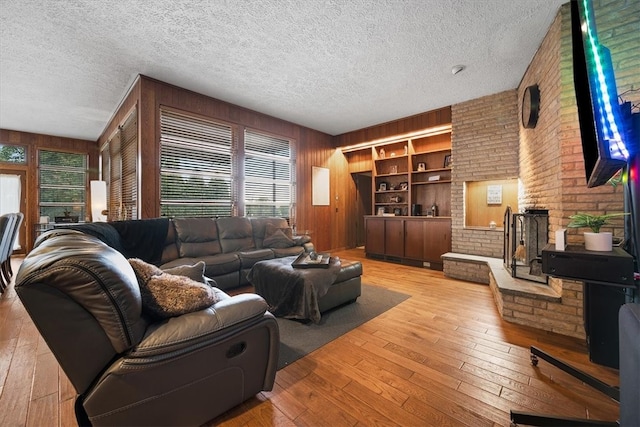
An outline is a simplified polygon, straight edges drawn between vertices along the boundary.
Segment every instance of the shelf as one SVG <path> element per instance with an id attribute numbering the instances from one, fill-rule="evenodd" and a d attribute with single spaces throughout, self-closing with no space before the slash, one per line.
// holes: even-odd
<path id="1" fill-rule="evenodd" d="M 439 149 L 423 151 L 415 152 L 414 155 L 415 156 L 426 154 L 426 155 L 435 153 L 450 152 L 451 150 L 451 148 L 441 148 L 443 149 Z"/>
<path id="2" fill-rule="evenodd" d="M 392 160 L 400 159 L 409 157 L 409 155 L 407 154 L 402 154 L 400 155 L 390 156 L 383 158 L 379 158 L 374 161 L 378 162 L 382 162 Z"/>
<path id="3" fill-rule="evenodd" d="M 440 168 L 421 170 L 423 171 L 416 170 L 412 171 L 412 174 L 433 173 L 436 172 L 444 172 L 451 171 L 451 168 L 446 167 L 448 168 L 442 167 L 444 168 Z"/>
<path id="4" fill-rule="evenodd" d="M 372 205 L 375 212 L 379 209 L 398 212 L 397 208 L 401 209 L 406 216 L 413 206 L 430 206 L 435 202 L 440 212 L 446 215 L 451 215 L 451 194 L 452 168 L 450 163 L 451 149 L 451 133 L 450 129 L 434 134 L 425 134 L 405 139 L 397 139 L 378 143 L 372 146 L 371 150 L 372 164 Z M 385 153 L 384 159 L 380 157 L 380 152 L 383 148 Z M 401 202 L 393 202 L 389 200 L 396 200 L 396 195 Z M 436 177 L 440 179 L 436 181 L 428 181 Z M 418 170 L 419 166 L 425 170 Z M 399 188 L 403 183 L 403 189 Z"/>
<path id="5" fill-rule="evenodd" d="M 453 181 L 449 180 L 438 180 L 436 181 L 432 181 L 416 182 L 412 182 L 411 186 L 412 185 L 418 185 L 437 184 L 450 183 Z"/>
<path id="6" fill-rule="evenodd" d="M 388 177 L 404 176 L 408 175 L 408 172 L 397 172 L 399 173 L 383 174 L 377 174 L 375 178 Z"/>

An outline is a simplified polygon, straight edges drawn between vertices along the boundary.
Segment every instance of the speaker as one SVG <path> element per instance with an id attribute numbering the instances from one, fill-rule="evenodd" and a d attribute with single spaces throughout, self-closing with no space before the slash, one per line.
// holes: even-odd
<path id="1" fill-rule="evenodd" d="M 411 212 L 412 216 L 420 216 L 421 214 L 421 204 L 412 204 L 412 208 Z"/>

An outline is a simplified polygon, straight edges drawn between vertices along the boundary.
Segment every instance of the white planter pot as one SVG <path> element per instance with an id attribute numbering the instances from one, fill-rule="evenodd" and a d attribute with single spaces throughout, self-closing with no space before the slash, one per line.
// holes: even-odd
<path id="1" fill-rule="evenodd" d="M 584 232 L 585 244 L 585 249 L 592 251 L 612 251 L 612 232 L 602 232 L 598 233 L 588 232 Z"/>

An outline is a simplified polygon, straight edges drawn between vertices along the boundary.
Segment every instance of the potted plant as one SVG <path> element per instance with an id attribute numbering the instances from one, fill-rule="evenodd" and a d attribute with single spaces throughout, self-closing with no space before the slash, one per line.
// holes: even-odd
<path id="1" fill-rule="evenodd" d="M 612 251 L 612 232 L 600 232 L 601 227 L 609 224 L 609 219 L 615 217 L 627 215 L 629 213 L 616 213 L 597 215 L 582 213 L 578 213 L 568 217 L 572 220 L 567 226 L 571 228 L 587 228 L 591 229 L 591 232 L 584 232 L 585 242 L 585 249 L 595 251 Z"/>

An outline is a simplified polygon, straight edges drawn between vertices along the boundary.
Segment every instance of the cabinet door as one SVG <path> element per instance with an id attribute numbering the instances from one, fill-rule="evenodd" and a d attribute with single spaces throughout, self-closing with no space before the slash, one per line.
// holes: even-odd
<path id="1" fill-rule="evenodd" d="M 403 220 L 395 219 L 387 219 L 385 226 L 385 255 L 395 256 L 400 257 L 404 257 L 404 239 Z"/>
<path id="2" fill-rule="evenodd" d="M 425 238 L 424 257 L 425 261 L 437 263 L 442 263 L 441 255 L 447 252 L 451 251 L 451 221 L 447 219 L 435 219 L 425 221 Z"/>
<path id="3" fill-rule="evenodd" d="M 424 252 L 424 228 L 425 220 L 406 220 L 405 224 L 404 257 L 422 261 Z"/>
<path id="4" fill-rule="evenodd" d="M 373 254 L 384 255 L 385 251 L 385 220 L 381 218 L 365 218 L 365 252 L 368 254 Z"/>

